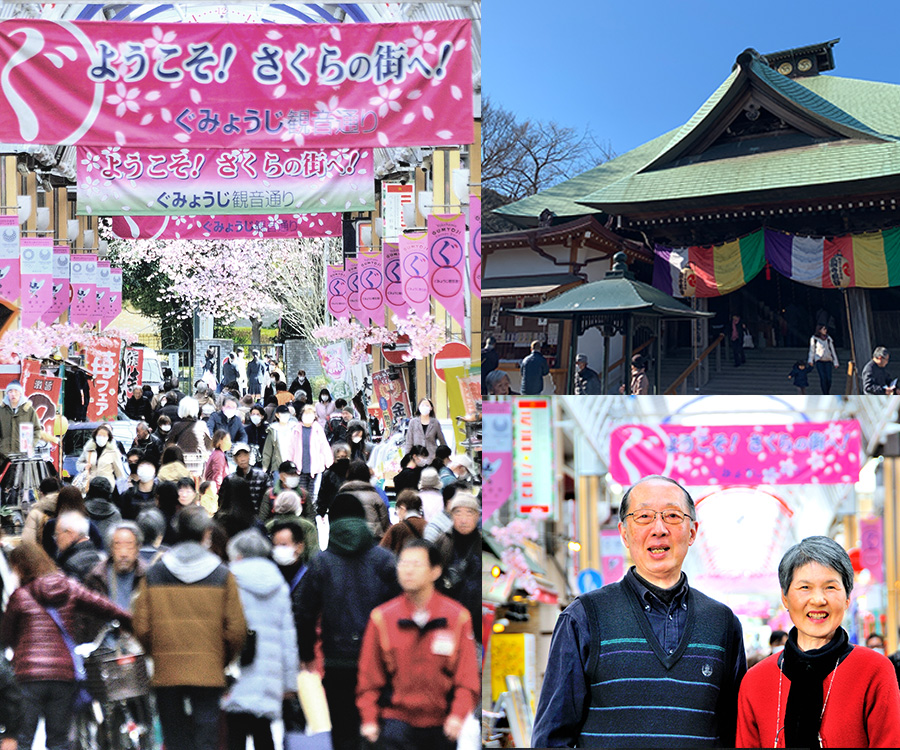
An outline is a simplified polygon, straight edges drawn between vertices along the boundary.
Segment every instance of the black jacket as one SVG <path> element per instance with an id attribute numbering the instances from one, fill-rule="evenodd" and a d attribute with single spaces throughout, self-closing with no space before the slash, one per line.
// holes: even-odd
<path id="1" fill-rule="evenodd" d="M 136 437 L 131 448 L 142 451 L 142 458 L 152 462 L 158 470 L 159 468 L 163 446 L 162 440 L 155 433 L 151 433 L 144 441 L 139 441 Z"/>
<path id="2" fill-rule="evenodd" d="M 0 652 L 0 739 L 16 738 L 19 731 L 23 706 L 21 691 L 16 681 L 12 667 L 3 654 Z"/>
<path id="3" fill-rule="evenodd" d="M 124 408 L 125 413 L 130 419 L 147 421 L 149 423 L 153 415 L 153 411 L 150 402 L 142 396 L 138 399 L 134 399 L 133 396 L 129 396 L 125 403 Z"/>
<path id="4" fill-rule="evenodd" d="M 299 379 L 295 378 L 289 386 L 289 392 L 294 395 L 299 390 L 304 391 L 307 395 L 307 404 L 313 404 L 312 393 L 312 389 L 308 379 L 305 380 L 303 384 L 299 384 Z"/>
<path id="5" fill-rule="evenodd" d="M 101 557 L 97 549 L 88 538 L 72 545 L 60 554 L 57 560 L 59 566 L 65 574 L 83 583 L 89 572 L 101 561 Z"/>

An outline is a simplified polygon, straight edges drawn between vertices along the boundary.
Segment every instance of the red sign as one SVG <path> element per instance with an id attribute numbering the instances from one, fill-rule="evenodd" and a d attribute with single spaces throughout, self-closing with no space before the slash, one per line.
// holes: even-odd
<path id="1" fill-rule="evenodd" d="M 374 396 L 382 412 L 385 425 L 385 431 L 389 432 L 396 422 L 411 415 L 410 404 L 404 377 L 402 373 L 396 373 L 400 376 L 392 380 L 391 374 L 387 369 L 373 373 L 372 377 Z"/>
<path id="2" fill-rule="evenodd" d="M 120 339 L 110 339 L 108 343 L 95 344 L 87 349 L 85 367 L 94 376 L 90 383 L 90 402 L 88 406 L 88 421 L 94 421 L 115 420 L 117 416 L 118 404 L 120 343 Z"/>
<path id="3" fill-rule="evenodd" d="M 445 363 L 449 360 L 471 360 L 471 352 L 468 346 L 460 342 L 450 342 L 446 344 L 434 355 L 432 364 L 435 374 L 441 381 L 446 382 L 444 371 Z"/>
<path id="4" fill-rule="evenodd" d="M 23 364 L 22 382 L 25 396 L 30 400 L 44 432 L 52 434 L 54 421 L 57 416 L 62 384 L 62 378 L 44 375 L 40 373 L 39 363 L 33 360 L 26 360 Z M 58 465 L 58 446 L 53 446 L 51 453 L 54 464 Z"/>

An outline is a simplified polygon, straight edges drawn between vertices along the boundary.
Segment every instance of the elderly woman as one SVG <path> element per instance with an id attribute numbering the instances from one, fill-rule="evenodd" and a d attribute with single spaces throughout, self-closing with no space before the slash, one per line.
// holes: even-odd
<path id="1" fill-rule="evenodd" d="M 849 606 L 854 574 L 849 556 L 838 543 L 821 535 L 807 538 L 787 551 L 778 568 L 783 602 L 794 625 L 784 650 L 765 659 L 747 672 L 740 687 L 736 747 L 900 747 L 900 692 L 892 663 L 877 651 L 851 645 L 841 622 Z"/>

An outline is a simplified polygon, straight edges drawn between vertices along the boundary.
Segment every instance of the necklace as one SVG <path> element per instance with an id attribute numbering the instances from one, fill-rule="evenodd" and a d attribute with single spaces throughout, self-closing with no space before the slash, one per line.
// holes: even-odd
<path id="1" fill-rule="evenodd" d="M 778 738 L 782 731 L 784 731 L 784 725 L 779 731 L 777 728 L 780 715 L 780 705 L 782 688 L 782 684 L 784 673 L 781 665 L 779 665 L 779 676 L 778 695 L 776 709 L 776 733 L 773 748 L 777 748 Z M 836 672 L 840 662 L 840 657 L 838 657 L 832 675 L 832 679 L 827 692 L 820 715 L 820 728 L 827 704 L 836 675 Z M 817 730 L 817 736 L 820 748 L 822 746 L 822 740 L 821 735 Z"/>

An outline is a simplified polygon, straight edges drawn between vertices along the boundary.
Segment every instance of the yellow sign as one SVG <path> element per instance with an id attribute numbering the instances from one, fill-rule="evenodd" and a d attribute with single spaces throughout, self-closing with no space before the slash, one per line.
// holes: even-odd
<path id="1" fill-rule="evenodd" d="M 534 634 L 520 633 L 511 634 L 504 633 L 492 635 L 490 640 L 491 656 L 491 679 L 492 701 L 496 701 L 501 693 L 506 692 L 506 676 L 511 675 L 520 676 L 527 696 L 531 700 L 536 690 L 536 642 Z"/>

